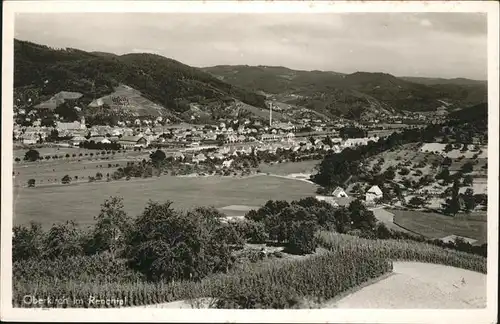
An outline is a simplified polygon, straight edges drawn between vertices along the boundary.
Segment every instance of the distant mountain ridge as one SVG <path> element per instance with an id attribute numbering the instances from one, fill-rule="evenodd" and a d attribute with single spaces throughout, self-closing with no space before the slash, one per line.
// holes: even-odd
<path id="1" fill-rule="evenodd" d="M 483 85 L 487 84 L 487 80 L 477 80 L 465 78 L 452 78 L 448 79 L 442 78 L 415 77 L 399 77 L 402 79 L 407 81 L 429 85 L 450 84 L 466 86 Z"/>
<path id="2" fill-rule="evenodd" d="M 83 94 L 78 103 L 85 113 L 89 104 L 100 98 L 107 109 L 133 116 L 167 116 L 175 119 L 190 120 L 195 116 L 206 119 L 231 118 L 241 115 L 267 116 L 267 101 L 273 100 L 278 104 L 282 103 L 292 109 L 305 108 L 322 116 L 334 118 L 339 116 L 352 119 L 373 118 L 382 115 L 398 114 L 404 111 L 433 111 L 444 105 L 450 111 L 475 105 L 487 101 L 486 83 L 465 79 L 403 78 L 384 73 L 359 72 L 348 74 L 326 71 L 301 71 L 279 66 L 250 66 L 246 65 L 232 66 L 223 65 L 204 68 L 195 68 L 156 54 L 142 53 L 119 55 L 102 52 L 88 52 L 72 48 L 55 49 L 25 41 L 14 40 L 14 94 L 16 99 L 29 97 L 31 105 L 35 106 L 50 100 L 55 94 L 63 92 L 75 92 Z M 58 105 L 58 101 L 53 99 L 47 106 Z"/>
<path id="3" fill-rule="evenodd" d="M 333 72 L 292 70 L 284 67 L 248 66 L 239 65 L 235 66 L 221 65 L 202 69 L 231 84 L 254 91 L 259 91 L 280 96 L 293 94 L 299 97 L 286 101 L 333 116 L 342 116 L 350 118 L 359 118 L 363 116 L 375 116 L 381 112 L 394 113 L 404 111 L 433 111 L 442 106 L 444 101 L 449 102 L 448 109 L 464 108 L 487 101 L 487 88 L 485 83 L 464 79 L 441 80 L 433 79 L 421 79 L 401 78 L 385 73 L 356 72 L 351 74 L 345 74 Z"/>

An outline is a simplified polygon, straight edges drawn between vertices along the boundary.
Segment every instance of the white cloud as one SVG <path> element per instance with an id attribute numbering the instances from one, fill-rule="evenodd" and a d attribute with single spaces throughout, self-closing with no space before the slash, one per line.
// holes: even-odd
<path id="1" fill-rule="evenodd" d="M 486 79 L 487 62 L 485 17 L 467 14 L 361 13 L 339 14 L 112 14 L 84 14 L 24 14 L 17 16 L 15 30 L 17 38 L 56 47 L 71 47 L 85 50 L 111 52 L 118 54 L 145 52 L 158 54 L 198 67 L 225 64 L 278 65 L 307 70 L 327 70 L 348 73 L 359 71 L 381 72 L 412 76 L 417 70 L 422 75 L 446 77 L 462 77 Z"/>

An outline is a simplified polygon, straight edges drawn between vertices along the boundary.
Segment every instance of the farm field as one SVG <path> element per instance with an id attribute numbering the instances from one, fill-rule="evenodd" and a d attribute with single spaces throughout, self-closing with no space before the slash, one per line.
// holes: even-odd
<path id="1" fill-rule="evenodd" d="M 77 176 L 81 179 L 93 176 L 98 172 L 105 174 L 109 172 L 113 172 L 117 169 L 116 164 L 122 167 L 126 166 L 126 162 L 131 161 L 140 160 L 147 155 L 134 155 L 136 156 L 127 155 L 125 156 L 120 154 L 108 160 L 101 160 L 97 158 L 78 161 L 77 159 L 65 161 L 53 161 L 35 162 L 19 164 L 15 164 L 13 168 L 15 175 L 13 182 L 13 186 L 26 186 L 27 181 L 32 178 L 36 180 L 37 185 L 51 183 L 59 183 L 66 174 L 72 177 Z M 113 167 L 109 168 L 108 165 L 112 163 Z M 98 167 L 102 165 L 102 168 Z"/>
<path id="2" fill-rule="evenodd" d="M 14 225 L 21 224 L 26 224 L 33 220 L 39 222 L 45 227 L 49 227 L 54 223 L 68 220 L 72 220 L 81 225 L 88 225 L 94 223 L 94 217 L 98 215 L 102 203 L 110 196 L 118 196 L 123 197 L 126 212 L 133 217 L 138 215 L 143 211 L 148 200 L 163 202 L 170 200 L 174 202 L 173 208 L 187 209 L 199 206 L 212 206 L 219 208 L 231 205 L 238 205 L 259 206 L 271 199 L 276 200 L 293 200 L 314 195 L 315 186 L 306 182 L 283 178 L 263 176 L 256 176 L 245 178 L 203 177 L 182 177 L 162 176 L 162 177 L 124 181 L 118 181 L 95 183 L 85 183 L 43 187 L 37 188 L 14 188 Z"/>
<path id="3" fill-rule="evenodd" d="M 389 210 L 394 214 L 394 223 L 404 228 L 430 238 L 442 238 L 451 235 L 457 235 L 472 238 L 479 241 L 477 243 L 482 244 L 487 242 L 487 216 L 485 212 L 475 212 L 468 216 L 460 216 L 455 218 L 435 213 L 429 213 L 418 211 Z"/>
<path id="4" fill-rule="evenodd" d="M 268 173 L 280 175 L 287 175 L 295 173 L 314 173 L 314 169 L 322 160 L 307 160 L 309 161 L 291 162 L 281 163 L 272 165 L 263 163 L 258 168 L 264 173 Z"/>

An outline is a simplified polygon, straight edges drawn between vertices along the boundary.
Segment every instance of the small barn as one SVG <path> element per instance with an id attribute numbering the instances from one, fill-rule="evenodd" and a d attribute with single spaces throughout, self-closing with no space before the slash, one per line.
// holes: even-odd
<path id="1" fill-rule="evenodd" d="M 373 203 L 375 200 L 383 197 L 383 193 L 379 186 L 375 185 L 368 190 L 365 196 L 365 198 L 366 202 L 371 203 Z"/>
<path id="2" fill-rule="evenodd" d="M 338 187 L 333 191 L 332 196 L 336 198 L 347 198 L 348 196 L 344 189 L 340 187 Z"/>

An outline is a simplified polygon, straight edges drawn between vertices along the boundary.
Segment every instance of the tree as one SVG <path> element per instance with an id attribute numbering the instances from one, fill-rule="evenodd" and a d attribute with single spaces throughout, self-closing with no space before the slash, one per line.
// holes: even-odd
<path id="1" fill-rule="evenodd" d="M 314 182 L 325 187 L 332 187 L 341 186 L 354 174 L 359 174 L 359 163 L 349 159 L 345 159 L 345 157 L 337 156 L 337 154 L 328 154 L 323 160 L 320 164 L 318 171 L 312 178 Z M 344 151 L 349 150 L 345 149 Z"/>
<path id="2" fill-rule="evenodd" d="M 70 257 L 81 255 L 83 251 L 82 243 L 81 241 L 82 237 L 76 225 L 73 221 L 68 221 L 62 224 L 54 224 L 47 234 L 45 241 L 43 255 L 51 259 L 64 259 Z"/>
<path id="3" fill-rule="evenodd" d="M 171 201 L 162 204 L 150 201 L 141 216 L 137 217 L 128 238 L 127 258 L 131 267 L 146 275 L 148 279 L 153 280 L 167 279 L 171 281 L 185 279 L 199 280 L 212 272 L 227 271 L 232 264 L 231 253 L 231 237 L 227 237 L 220 218 L 220 213 L 213 209 L 198 209 L 187 212 L 177 211 L 171 208 Z"/>
<path id="4" fill-rule="evenodd" d="M 318 245 L 317 240 L 315 235 L 317 226 L 314 222 L 310 221 L 305 221 L 301 222 L 295 222 L 292 227 L 290 235 L 289 242 L 287 246 L 287 250 L 296 254 L 307 254 L 314 253 Z"/>
<path id="5" fill-rule="evenodd" d="M 99 214 L 95 219 L 96 223 L 93 234 L 93 252 L 99 252 L 106 251 L 110 252 L 112 259 L 116 258 L 117 254 L 125 248 L 126 238 L 131 229 L 132 223 L 131 219 L 124 210 L 123 199 L 118 197 L 109 197 L 101 206 L 101 210 Z"/>
<path id="6" fill-rule="evenodd" d="M 62 179 L 61 182 L 64 184 L 69 184 L 71 181 L 71 177 L 69 175 L 65 175 Z"/>
<path id="7" fill-rule="evenodd" d="M 29 179 L 27 183 L 28 183 L 28 187 L 35 187 L 35 181 L 36 183 L 35 179 Z"/>
<path id="8" fill-rule="evenodd" d="M 409 202 L 409 205 L 415 208 L 418 208 L 423 206 L 424 204 L 425 206 L 425 200 L 417 196 L 415 196 L 411 198 Z"/>
<path id="9" fill-rule="evenodd" d="M 40 154 L 38 151 L 33 149 L 30 149 L 25 153 L 24 160 L 27 161 L 33 162 L 39 160 L 40 156 Z"/>
<path id="10" fill-rule="evenodd" d="M 166 158 L 166 154 L 162 151 L 158 149 L 153 153 L 150 156 L 150 158 L 152 162 L 155 166 L 159 166 Z"/>
<path id="11" fill-rule="evenodd" d="M 393 180 L 395 178 L 395 174 L 394 167 L 390 166 L 384 173 L 384 175 L 383 173 L 385 179 L 389 180 Z"/>
<path id="12" fill-rule="evenodd" d="M 440 180 L 441 179 L 445 181 L 445 183 L 449 181 L 450 177 L 450 172 L 448 168 L 444 168 L 436 175 L 435 179 L 438 180 Z"/>
<path id="13" fill-rule="evenodd" d="M 411 171 L 407 168 L 402 168 L 399 172 L 400 175 L 405 176 L 409 174 L 410 172 Z"/>
<path id="14" fill-rule="evenodd" d="M 473 184 L 473 177 L 470 175 L 465 175 L 463 179 L 463 186 L 472 186 Z"/>
<path id="15" fill-rule="evenodd" d="M 451 158 L 447 157 L 445 157 L 442 162 L 441 164 L 444 166 L 449 166 L 447 167 L 451 166 L 452 162 Z"/>
<path id="16" fill-rule="evenodd" d="M 473 163 L 471 162 L 466 162 L 466 163 L 462 165 L 461 170 L 464 173 L 469 173 L 473 171 Z"/>
<path id="17" fill-rule="evenodd" d="M 445 146 L 444 151 L 445 152 L 447 153 L 453 150 L 453 145 L 450 143 L 449 143 Z"/>
<path id="18" fill-rule="evenodd" d="M 462 198 L 464 202 L 464 208 L 467 213 L 468 213 L 476 207 L 476 201 L 474 197 L 474 194 L 472 189 L 468 188 L 462 196 Z"/>
<path id="19" fill-rule="evenodd" d="M 352 224 L 352 229 L 359 229 L 363 231 L 373 231 L 376 223 L 376 219 L 372 211 L 368 210 L 364 204 L 358 199 L 356 199 L 350 203 L 348 209 L 350 217 Z"/>
<path id="20" fill-rule="evenodd" d="M 102 180 L 103 176 L 102 174 L 103 173 L 97 172 L 95 176 L 96 180 Z"/>
<path id="21" fill-rule="evenodd" d="M 383 223 L 378 223 L 376 227 L 376 237 L 380 239 L 388 239 L 392 238 L 392 233 L 390 229 Z"/>
<path id="22" fill-rule="evenodd" d="M 324 144 L 329 146 L 332 147 L 334 143 L 333 142 L 329 135 L 327 135 L 323 142 Z"/>
<path id="23" fill-rule="evenodd" d="M 52 129 L 47 139 L 47 141 L 51 142 L 55 142 L 59 140 L 59 133 L 57 129 Z"/>
<path id="24" fill-rule="evenodd" d="M 40 223 L 30 222 L 29 226 L 22 225 L 18 225 L 13 227 L 12 249 L 12 260 L 13 262 L 21 260 L 40 257 L 44 251 L 43 244 L 43 236 L 44 234 Z"/>
<path id="25" fill-rule="evenodd" d="M 451 198 L 447 199 L 443 207 L 444 207 L 444 213 L 450 215 L 454 216 L 460 211 L 461 207 L 460 199 L 459 194 L 459 183 L 458 179 L 455 179 L 453 186 L 451 190 Z"/>

